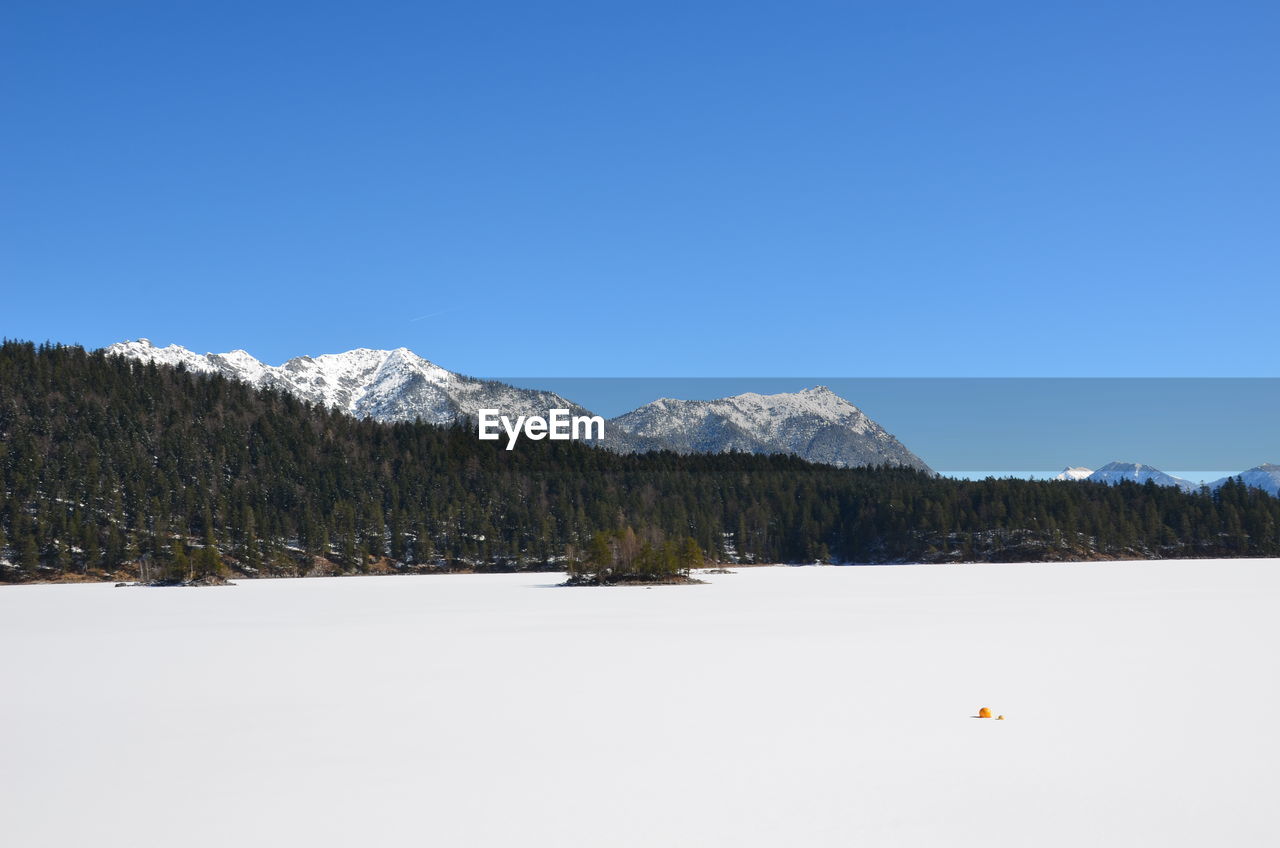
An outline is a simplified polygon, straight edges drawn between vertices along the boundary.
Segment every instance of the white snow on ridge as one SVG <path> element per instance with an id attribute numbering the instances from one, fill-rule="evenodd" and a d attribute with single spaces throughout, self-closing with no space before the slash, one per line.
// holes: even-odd
<path id="1" fill-rule="evenodd" d="M 843 424 L 858 432 L 867 432 L 870 428 L 869 419 L 852 403 L 838 396 L 825 386 L 818 386 L 797 392 L 766 395 L 755 393 L 746 393 L 710 402 L 716 409 L 737 422 L 749 425 L 758 421 L 773 422 L 784 416 L 811 415 L 825 421 Z"/>
<path id="2" fill-rule="evenodd" d="M 253 581 L 214 589 L 116 589 L 107 584 L 0 587 L 0 674 L 9 733 L 0 736 L 6 844 L 44 848 L 263 845 L 438 845 L 642 847 L 868 846 L 872 848 L 1280 845 L 1280 823 L 1273 810 L 1280 756 L 1280 678 L 1265 671 L 1280 635 L 1280 559 L 1130 563 L 873 567 L 742 568 L 697 587 L 550 589 L 559 575 L 531 574 Z M 1006 721 L 971 719 L 983 705 Z"/>
<path id="3" fill-rule="evenodd" d="M 250 382 L 259 382 L 270 369 L 250 354 L 243 350 L 238 349 L 224 354 L 207 354 L 204 358 L 216 370 L 226 375 Z M 199 370 L 198 365 L 195 370 Z"/>
<path id="4" fill-rule="evenodd" d="M 270 387 L 291 393 L 311 403 L 335 408 L 353 415 L 387 421 L 420 419 L 435 424 L 451 423 L 475 414 L 480 407 L 501 408 L 513 415 L 547 414 L 550 408 L 567 408 L 579 413 L 585 410 L 554 393 L 519 389 L 459 375 L 426 360 L 404 347 L 393 350 L 356 349 L 344 353 L 296 357 L 279 366 L 266 365 L 241 349 L 225 354 L 196 354 L 175 344 L 161 349 L 144 339 L 110 345 L 104 352 L 169 365 L 182 364 L 194 371 L 220 374 L 261 387 Z"/>
<path id="5" fill-rule="evenodd" d="M 1054 480 L 1065 481 L 1063 480 L 1077 481 L 1085 479 L 1095 472 L 1091 469 L 1081 466 L 1075 467 L 1069 466 L 1053 478 Z"/>
<path id="6" fill-rule="evenodd" d="M 767 395 L 749 393 L 713 400 L 682 400 L 664 397 L 611 420 L 610 425 L 636 438 L 656 441 L 675 450 L 685 452 L 734 449 L 751 452 L 793 453 L 814 461 L 842 465 L 892 464 L 928 470 L 928 466 L 853 404 L 822 385 L 797 392 Z"/>
<path id="7" fill-rule="evenodd" d="M 111 345 L 105 350 L 111 354 L 125 355 L 131 358 L 172 366 L 185 365 L 189 370 L 205 373 L 212 373 L 222 370 L 206 356 L 201 356 L 181 346 L 174 344 L 162 348 L 154 346 L 149 339 L 143 338 L 134 341 L 127 341 Z"/>
<path id="8" fill-rule="evenodd" d="M 741 428 L 770 437 L 777 437 L 783 420 L 797 416 L 808 416 L 822 422 L 840 424 L 857 433 L 868 433 L 875 427 L 874 423 L 852 403 L 837 395 L 824 385 L 796 392 L 767 395 L 748 393 L 707 401 L 691 401 L 663 398 L 639 408 L 628 415 L 642 413 L 650 408 L 666 413 L 688 410 L 705 411 L 719 415 Z M 636 430 L 647 435 L 655 429 L 652 417 Z"/>

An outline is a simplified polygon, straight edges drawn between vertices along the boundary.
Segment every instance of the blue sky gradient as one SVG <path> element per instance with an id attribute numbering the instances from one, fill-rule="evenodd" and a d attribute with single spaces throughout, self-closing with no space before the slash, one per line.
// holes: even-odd
<path id="1" fill-rule="evenodd" d="M 1280 5 L 1265 2 L 425 3 L 8 2 L 0 15 L 0 86 L 7 128 L 0 160 L 0 334 L 96 345 L 142 336 L 203 351 L 243 348 L 273 364 L 300 354 L 401 345 L 463 373 L 586 376 L 1277 376 L 1280 301 Z"/>

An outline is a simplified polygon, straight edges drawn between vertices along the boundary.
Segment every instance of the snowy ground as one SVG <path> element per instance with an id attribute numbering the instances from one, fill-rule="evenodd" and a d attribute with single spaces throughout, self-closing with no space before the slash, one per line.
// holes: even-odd
<path id="1" fill-rule="evenodd" d="M 698 587 L 553 589 L 554 575 L 388 577 L 244 582 L 231 589 L 117 589 L 107 585 L 0 587 L 0 838 L 11 846 L 835 846 L 1280 845 L 1280 663 L 1280 560 L 1079 565 L 1008 565 L 745 569 Z M 1007 716 L 1002 722 L 969 718 L 983 705 Z"/>

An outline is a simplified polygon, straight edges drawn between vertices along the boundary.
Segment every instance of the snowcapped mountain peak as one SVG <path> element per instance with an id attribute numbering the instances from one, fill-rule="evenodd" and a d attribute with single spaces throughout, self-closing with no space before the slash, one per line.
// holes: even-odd
<path id="1" fill-rule="evenodd" d="M 341 353 L 297 356 L 278 366 L 266 365 L 244 350 L 200 355 L 176 345 L 160 349 L 144 338 L 110 345 L 104 352 L 158 364 L 181 365 L 200 373 L 217 373 L 258 386 L 286 391 L 312 403 L 335 408 L 357 416 L 389 421 L 418 419 L 444 425 L 475 415 L 478 408 L 493 407 L 510 410 L 511 414 L 546 415 L 549 408 L 569 408 L 579 414 L 586 410 L 552 393 L 512 388 L 450 372 L 403 347 L 390 350 L 359 348 Z"/>
<path id="2" fill-rule="evenodd" d="M 1077 481 L 1085 479 L 1093 473 L 1093 470 L 1082 466 L 1076 467 L 1068 466 L 1061 472 L 1052 479 L 1057 480 L 1064 480 Z"/>
<path id="3" fill-rule="evenodd" d="M 733 450 L 760 453 L 792 453 L 812 461 L 851 466 L 876 464 L 901 465 L 928 470 L 927 466 L 896 439 L 849 402 L 822 385 L 795 392 L 768 395 L 751 392 L 713 400 L 660 399 L 612 420 L 609 427 L 643 443 L 653 443 L 681 452 L 719 452 Z"/>
<path id="4" fill-rule="evenodd" d="M 205 359 L 222 373 L 252 382 L 257 382 L 265 372 L 268 366 L 243 350 L 238 349 L 224 354 L 206 354 Z"/>
<path id="5" fill-rule="evenodd" d="M 715 405 L 718 412 L 724 412 L 731 408 L 747 420 L 763 416 L 775 419 L 797 416 L 813 416 L 823 421 L 844 423 L 862 432 L 867 430 L 870 421 L 855 405 L 831 391 L 827 386 L 817 386 L 795 392 L 771 394 L 746 393 L 706 402 Z"/>
<path id="6" fill-rule="evenodd" d="M 1133 462 L 1111 462 L 1089 475 L 1086 479 L 1093 482 L 1101 482 L 1113 485 L 1126 480 L 1141 484 L 1150 481 L 1162 486 L 1175 486 L 1186 491 L 1193 491 L 1199 488 L 1196 483 L 1170 475 L 1151 466 Z"/>
<path id="7" fill-rule="evenodd" d="M 1262 489 L 1280 498 L 1280 464 L 1270 463 L 1264 463 L 1239 474 L 1219 479 L 1210 484 L 1210 488 L 1217 490 L 1229 480 L 1237 478 L 1247 486 Z"/>

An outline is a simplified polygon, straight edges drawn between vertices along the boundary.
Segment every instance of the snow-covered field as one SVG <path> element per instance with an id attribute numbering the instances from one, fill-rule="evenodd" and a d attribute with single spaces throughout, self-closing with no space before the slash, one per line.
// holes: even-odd
<path id="1" fill-rule="evenodd" d="M 107 585 L 0 587 L 0 841 L 9 846 L 848 846 L 1268 846 L 1280 844 L 1280 560 L 1109 564 L 760 568 L 714 577 L 704 586 L 592 589 L 552 588 L 556 575 L 389 577 L 243 582 L 232 589 L 117 589 Z M 1005 721 L 971 719 L 982 705 L 1008 716 Z"/>

